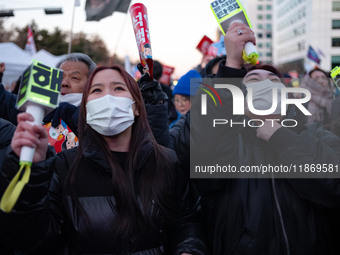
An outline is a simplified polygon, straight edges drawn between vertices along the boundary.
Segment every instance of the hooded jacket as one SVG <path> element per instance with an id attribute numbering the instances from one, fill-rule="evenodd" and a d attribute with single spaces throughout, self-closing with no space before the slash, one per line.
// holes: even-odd
<path id="1" fill-rule="evenodd" d="M 290 179 L 286 178 L 276 179 L 275 174 L 268 178 L 247 178 L 247 174 L 237 179 L 192 179 L 202 197 L 202 207 L 204 212 L 205 224 L 209 244 L 213 254 L 244 254 L 307 255 L 334 254 L 332 242 L 323 209 L 340 207 L 340 179 Z M 231 128 L 227 125 L 222 125 L 212 130 L 212 116 L 217 112 L 222 113 L 225 119 L 241 122 L 250 120 L 244 115 L 232 115 L 233 103 L 230 91 L 226 89 L 216 89 L 223 102 L 223 106 L 216 106 L 208 97 L 207 115 L 202 118 L 200 100 L 195 99 L 191 108 L 190 115 L 186 118 L 183 128 L 176 137 L 174 147 L 183 168 L 189 165 L 190 153 L 188 145 L 203 157 L 202 162 L 213 158 L 237 167 L 243 166 L 278 165 L 299 165 L 324 164 L 340 167 L 340 140 L 317 123 L 305 125 L 303 129 L 298 131 L 283 127 L 279 128 L 267 142 L 256 137 L 256 128 L 246 127 L 237 124 Z M 221 61 L 216 78 L 224 78 L 237 77 L 239 82 L 246 74 L 246 69 L 239 70 L 224 66 L 226 61 Z M 287 118 L 293 118 L 294 108 L 289 108 Z M 239 83 L 230 83 L 236 85 L 245 92 L 243 85 Z M 200 98 L 202 93 L 199 89 L 195 97 Z M 201 139 L 192 138 L 193 132 Z"/>
<path id="2" fill-rule="evenodd" d="M 61 152 L 55 156 L 54 150 L 49 148 L 46 160 L 33 164 L 30 180 L 24 189 L 11 213 L 0 212 L 0 238 L 5 241 L 6 245 L 17 250 L 29 251 L 33 254 L 132 254 L 137 255 L 162 254 L 165 247 L 170 247 L 174 254 L 180 254 L 185 252 L 193 254 L 208 254 L 196 216 L 200 209 L 199 199 L 182 173 L 176 166 L 177 159 L 174 153 L 169 150 L 167 152 L 173 171 L 176 171 L 176 181 L 177 213 L 176 228 L 171 229 L 157 216 L 152 220 L 156 228 L 142 229 L 138 236 L 132 239 L 120 237 L 112 228 L 112 223 L 116 217 L 113 209 L 115 201 L 111 185 L 111 169 L 96 145 L 92 144 L 84 151 L 81 166 L 81 174 L 76 179 L 82 185 L 77 185 L 76 190 L 79 200 L 87 214 L 89 222 L 85 224 L 83 216 L 77 212 L 69 195 L 63 192 L 63 184 L 77 153 L 76 148 Z M 2 194 L 10 181 L 14 177 L 18 164 L 18 157 L 11 151 L 4 165 L 4 169 L 0 177 L 0 193 Z M 138 157 L 138 166 L 135 173 L 137 179 L 135 183 L 138 187 L 138 181 L 153 150 L 151 142 L 144 145 Z M 172 243 L 163 243 L 163 233 L 171 239 Z"/>

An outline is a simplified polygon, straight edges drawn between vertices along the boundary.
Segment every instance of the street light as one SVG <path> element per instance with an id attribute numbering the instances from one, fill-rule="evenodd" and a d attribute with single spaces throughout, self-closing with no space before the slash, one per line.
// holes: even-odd
<path id="1" fill-rule="evenodd" d="M 14 16 L 13 10 L 0 10 L 0 17 L 7 17 Z"/>
<path id="2" fill-rule="evenodd" d="M 8 10 L 0 10 L 0 17 L 9 17 L 14 16 L 13 10 L 14 11 L 29 10 L 33 10 L 44 9 L 46 15 L 55 14 L 62 14 L 62 9 L 60 8 L 50 8 L 38 7 L 34 7 L 32 8 L 20 8 Z"/>
<path id="3" fill-rule="evenodd" d="M 62 14 L 62 9 L 60 8 L 45 8 L 44 10 L 46 15 L 53 14 Z"/>

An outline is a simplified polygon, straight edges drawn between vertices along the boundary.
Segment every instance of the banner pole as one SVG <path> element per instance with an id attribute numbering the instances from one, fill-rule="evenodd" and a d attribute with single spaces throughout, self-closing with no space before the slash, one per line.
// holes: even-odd
<path id="1" fill-rule="evenodd" d="M 112 56 L 115 56 L 120 42 L 121 40 L 122 35 L 124 31 L 124 26 L 125 28 L 128 19 L 128 15 L 127 13 L 125 18 L 124 23 L 119 34 L 119 36 L 117 40 L 117 43 L 116 43 L 114 51 Z"/>
<path id="2" fill-rule="evenodd" d="M 73 31 L 74 18 L 75 14 L 76 0 L 74 2 L 73 10 L 72 21 L 70 33 L 70 38 L 68 46 L 68 54 L 72 53 L 71 52 L 72 39 Z"/>

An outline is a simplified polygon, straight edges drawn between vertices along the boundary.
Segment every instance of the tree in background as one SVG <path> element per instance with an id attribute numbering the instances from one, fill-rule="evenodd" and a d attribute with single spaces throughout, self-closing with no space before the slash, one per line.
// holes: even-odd
<path id="1" fill-rule="evenodd" d="M 43 49 L 56 56 L 60 55 L 67 54 L 69 35 L 70 33 L 60 30 L 57 26 L 52 33 L 45 29 L 39 29 L 38 26 L 34 20 L 32 20 L 31 25 L 37 51 Z M 105 43 L 99 35 L 88 35 L 82 32 L 80 32 L 73 35 L 71 52 L 77 52 L 84 53 L 90 56 L 96 64 L 106 65 L 109 63 L 110 55 Z M 16 27 L 8 31 L 4 27 L 5 19 L 0 17 L 0 42 L 13 42 L 23 49 L 25 47 L 27 40 L 27 26 L 22 28 Z M 115 55 L 114 61 L 109 64 L 118 64 L 124 67 L 124 61 Z"/>
<path id="2" fill-rule="evenodd" d="M 9 31 L 4 28 L 5 18 L 0 18 L 0 42 L 8 42 L 12 40 L 14 36 L 14 32 L 13 29 L 9 30 Z"/>
<path id="3" fill-rule="evenodd" d="M 74 52 L 79 52 L 84 53 L 91 57 L 94 62 L 103 64 L 103 65 L 107 64 L 107 63 L 109 59 L 109 53 L 107 48 L 103 40 L 97 35 L 93 35 L 89 36 L 82 32 L 80 32 L 73 35 L 72 46 L 71 51 Z"/>

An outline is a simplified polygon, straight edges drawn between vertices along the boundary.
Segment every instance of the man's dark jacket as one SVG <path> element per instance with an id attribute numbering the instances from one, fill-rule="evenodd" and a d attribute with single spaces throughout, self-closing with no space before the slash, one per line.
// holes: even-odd
<path id="1" fill-rule="evenodd" d="M 0 83 L 0 118 L 7 120 L 15 125 L 17 125 L 17 114 L 20 112 L 15 108 L 16 102 L 16 98 L 17 96 L 5 90 L 4 86 Z"/>
<path id="2" fill-rule="evenodd" d="M 0 170 L 1 172 L 1 167 L 6 154 L 7 150 L 10 145 L 13 135 L 16 129 L 16 128 L 13 124 L 8 121 L 4 120 L 5 119 L 0 118 Z"/>

